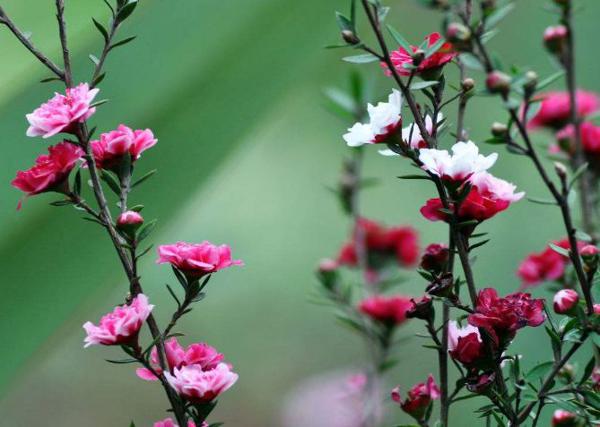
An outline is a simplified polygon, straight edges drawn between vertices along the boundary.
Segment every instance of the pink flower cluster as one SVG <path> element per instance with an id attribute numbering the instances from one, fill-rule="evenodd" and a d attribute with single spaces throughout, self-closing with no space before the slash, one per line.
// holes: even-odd
<path id="1" fill-rule="evenodd" d="M 168 263 L 179 270 L 190 280 L 196 280 L 204 276 L 235 265 L 243 265 L 242 260 L 232 260 L 230 247 L 226 245 L 217 246 L 207 241 L 198 244 L 194 244 L 185 242 L 178 242 L 174 244 L 158 246 L 158 257 L 157 264 Z"/>
<path id="2" fill-rule="evenodd" d="M 138 294 L 128 305 L 118 306 L 111 312 L 102 317 L 98 325 L 95 325 L 91 322 L 86 322 L 83 326 L 87 334 L 85 341 L 85 347 L 101 344 L 104 345 L 124 345 L 133 346 L 137 345 L 137 340 L 140 329 L 150 314 L 154 306 L 148 303 L 148 298 L 143 294 Z"/>
<path id="3" fill-rule="evenodd" d="M 55 93 L 54 97 L 26 116 L 30 125 L 27 131 L 27 136 L 33 137 L 40 136 L 47 138 L 62 132 L 69 133 L 75 133 L 75 124 L 83 122 L 93 115 L 96 110 L 91 104 L 98 93 L 100 89 L 90 89 L 88 83 L 82 83 L 75 87 L 66 89 L 66 95 Z"/>

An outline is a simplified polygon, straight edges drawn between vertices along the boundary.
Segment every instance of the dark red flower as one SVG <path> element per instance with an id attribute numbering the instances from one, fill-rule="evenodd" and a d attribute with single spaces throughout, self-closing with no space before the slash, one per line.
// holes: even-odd
<path id="1" fill-rule="evenodd" d="M 526 326 L 539 326 L 545 321 L 543 299 L 532 299 L 530 294 L 526 293 L 514 293 L 504 297 L 499 297 L 497 291 L 492 288 L 487 288 L 480 291 L 474 313 L 468 316 L 468 320 L 469 324 L 482 329 L 488 333 L 497 346 L 503 347 L 514 338 L 517 330 Z"/>
<path id="2" fill-rule="evenodd" d="M 437 273 L 442 272 L 445 268 L 447 264 L 449 257 L 449 250 L 447 245 L 442 243 L 435 243 L 427 246 L 423 255 L 421 259 L 420 267 L 427 271 L 431 271 Z"/>
<path id="3" fill-rule="evenodd" d="M 454 350 L 450 351 L 451 357 L 461 363 L 468 367 L 472 366 L 482 359 L 485 353 L 483 344 L 478 333 L 474 332 L 462 337 L 458 337 L 457 344 Z"/>

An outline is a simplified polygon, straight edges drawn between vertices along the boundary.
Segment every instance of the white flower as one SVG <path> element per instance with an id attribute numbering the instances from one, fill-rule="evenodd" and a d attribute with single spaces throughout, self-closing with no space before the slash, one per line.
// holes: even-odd
<path id="1" fill-rule="evenodd" d="M 478 188 L 479 192 L 487 192 L 492 194 L 494 199 L 508 201 L 512 203 L 521 199 L 526 194 L 523 192 L 515 193 L 516 186 L 513 184 L 501 179 L 497 178 L 486 172 L 481 172 L 473 175 L 469 180 L 470 183 Z"/>
<path id="2" fill-rule="evenodd" d="M 424 141 L 420 129 L 416 123 L 413 123 L 408 126 L 402 129 L 402 141 L 409 146 L 414 149 L 419 149 Z M 431 134 L 433 130 L 433 120 L 428 114 L 425 118 L 425 127 L 427 132 Z M 389 149 L 381 150 L 380 149 L 379 153 L 385 156 L 395 156 L 399 154 Z M 443 121 L 443 114 L 439 112 L 437 120 L 438 124 Z M 438 129 L 439 129 L 443 126 L 439 126 Z"/>
<path id="3" fill-rule="evenodd" d="M 478 328 L 468 324 L 462 328 L 459 327 L 457 321 L 451 320 L 448 325 L 448 351 L 453 351 L 457 347 L 459 338 L 463 338 L 467 336 L 472 333 L 476 333 L 479 340 L 481 341 L 480 333 Z"/>
<path id="4" fill-rule="evenodd" d="M 371 144 L 385 140 L 389 133 L 393 131 L 401 120 L 401 110 L 402 98 L 400 92 L 394 89 L 388 98 L 388 103 L 381 102 L 376 105 L 368 104 L 367 109 L 370 119 L 369 123 L 355 123 L 343 137 L 348 146 L 355 147 L 367 144 Z"/>
<path id="5" fill-rule="evenodd" d="M 421 149 L 419 159 L 423 164 L 422 168 L 439 177 L 455 181 L 462 181 L 468 178 L 473 174 L 487 170 L 496 162 L 498 156 L 497 153 L 493 153 L 488 156 L 479 155 L 479 148 L 472 141 L 464 142 L 460 141 L 453 145 L 451 156 L 447 150 L 427 149 Z"/>

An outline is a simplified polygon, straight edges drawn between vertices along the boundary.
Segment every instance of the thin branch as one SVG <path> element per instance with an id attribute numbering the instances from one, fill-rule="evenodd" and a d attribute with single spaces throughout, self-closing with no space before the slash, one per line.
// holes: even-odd
<path id="1" fill-rule="evenodd" d="M 35 47 L 33 43 L 29 39 L 14 23 L 8 16 L 2 7 L 0 5 L 0 24 L 4 24 L 23 45 L 43 64 L 54 74 L 61 80 L 64 81 L 65 73 L 51 60 Z"/>
<path id="2" fill-rule="evenodd" d="M 73 86 L 70 56 L 68 47 L 67 36 L 66 21 L 64 18 L 64 0 L 56 0 L 57 18 L 59 29 L 59 35 L 62 49 L 64 66 L 64 77 L 63 79 L 67 87 L 71 87 Z"/>

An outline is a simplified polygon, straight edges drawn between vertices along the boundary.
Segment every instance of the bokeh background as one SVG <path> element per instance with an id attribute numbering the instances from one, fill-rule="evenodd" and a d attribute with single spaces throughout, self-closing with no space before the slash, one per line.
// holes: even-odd
<path id="1" fill-rule="evenodd" d="M 351 65 L 339 61 L 347 52 L 322 49 L 339 41 L 333 11 L 346 9 L 347 0 L 144 0 L 121 34 L 139 36 L 134 43 L 114 51 L 109 60 L 101 97 L 111 99 L 92 119 L 104 131 L 123 123 L 136 128 L 151 127 L 160 143 L 142 158 L 139 169 L 158 168 L 160 173 L 134 194 L 131 201 L 146 204 L 145 218 L 160 218 L 153 242 L 169 243 L 177 240 L 227 242 L 247 266 L 219 273 L 210 284 L 209 297 L 181 322 L 187 342 L 205 340 L 224 352 L 241 376 L 237 385 L 223 396 L 213 418 L 234 426 L 284 426 L 282 412 L 301 385 L 332 372 L 352 370 L 363 355 L 359 340 L 336 324 L 328 310 L 308 301 L 317 284 L 312 273 L 320 257 L 333 255 L 348 233 L 348 224 L 327 188 L 336 182 L 342 158 L 349 153 L 340 136 L 348 125 L 324 109 L 322 88 L 345 85 Z M 20 194 L 8 185 L 16 170 L 29 167 L 35 156 L 45 150 L 46 142 L 25 137 L 25 116 L 60 86 L 36 83 L 48 74 L 4 29 L 0 27 L 0 124 L 3 154 L 0 158 L 0 292 L 0 412 L 3 426 L 126 426 L 133 418 L 140 427 L 164 417 L 164 398 L 158 386 L 137 380 L 130 365 L 110 365 L 102 359 L 120 357 L 117 349 L 82 349 L 82 322 L 96 319 L 124 298 L 125 281 L 108 240 L 96 226 L 80 220 L 72 210 L 47 206 L 54 196 L 45 195 L 26 200 L 21 212 L 15 210 Z M 481 249 L 475 267 L 478 282 L 510 292 L 519 286 L 513 272 L 520 258 L 562 234 L 557 210 L 523 201 L 484 226 L 494 241 Z M 364 195 L 365 215 L 392 224 L 414 224 L 422 233 L 422 244 L 445 239 L 444 226 L 423 221 L 416 208 L 433 190 L 426 184 L 394 178 L 410 169 L 396 159 L 380 157 L 373 149 L 366 156 L 366 174 L 380 181 Z M 554 66 L 541 49 L 541 33 L 554 19 L 541 1 L 520 1 L 516 12 L 507 18 L 492 45 L 508 62 L 531 66 L 543 76 L 553 72 Z M 77 80 L 89 79 L 92 66 L 86 56 L 99 51 L 101 40 L 90 19 L 108 19 L 101 0 L 66 1 Z M 52 1 L 4 0 L 3 7 L 45 52 L 58 60 L 59 54 Z M 583 0 L 584 11 L 577 15 L 580 86 L 600 91 L 596 51 L 599 1 Z M 417 41 L 439 27 L 440 17 L 407 0 L 389 0 L 394 9 L 388 20 L 409 39 Z M 410 339 L 399 348 L 400 363 L 389 381 L 408 387 L 434 369 L 434 353 L 421 349 L 419 339 Z M 155 265 L 153 253 L 140 266 L 146 292 L 157 306 L 158 319 L 164 322 L 173 305 L 163 285 L 173 280 L 167 267 Z M 515 182 L 531 196 L 544 197 L 546 193 L 526 161 L 503 153 L 493 173 Z M 486 139 L 491 122 L 505 115 L 493 100 L 482 98 L 472 101 L 467 124 L 474 141 Z M 518 336 L 516 349 L 527 353 L 526 365 L 545 360 L 548 344 L 542 329 L 528 329 Z M 386 95 L 388 83 L 375 63 L 359 67 L 374 86 L 372 102 Z M 455 425 L 475 425 L 472 400 L 454 409 Z M 414 277 L 404 285 L 406 294 L 420 295 L 425 284 Z M 305 412 L 320 410 L 313 400 L 305 402 Z M 420 327 L 412 323 L 401 334 L 409 336 Z M 397 423 L 404 418 L 388 403 Z M 538 135 L 540 145 L 549 139 Z M 540 287 L 535 294 L 548 296 Z"/>

